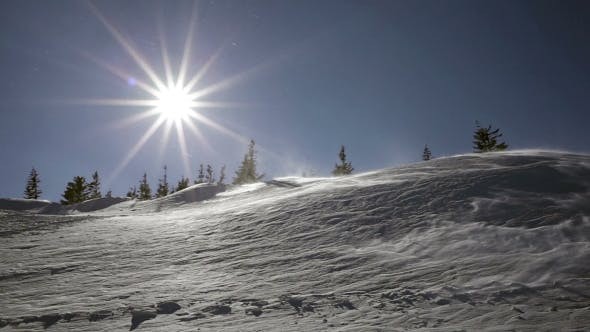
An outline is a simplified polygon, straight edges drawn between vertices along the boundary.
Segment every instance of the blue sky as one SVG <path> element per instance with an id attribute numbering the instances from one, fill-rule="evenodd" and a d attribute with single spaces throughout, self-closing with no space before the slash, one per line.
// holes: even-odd
<path id="1" fill-rule="evenodd" d="M 357 172 L 418 161 L 425 143 L 430 146 L 435 156 L 470 152 L 474 120 L 501 128 L 511 148 L 546 148 L 588 152 L 587 128 L 589 123 L 590 59 L 590 3 L 578 1 L 337 1 L 198 1 L 189 72 L 195 73 L 219 50 L 219 55 L 197 87 L 202 89 L 235 76 L 241 79 L 206 97 L 211 101 L 229 104 L 226 108 L 203 108 L 196 111 L 243 137 L 257 140 L 260 170 L 271 177 L 313 171 L 319 175 L 328 175 L 337 159 L 339 146 L 343 143 Z M 217 169 L 225 163 L 230 178 L 248 146 L 213 128 L 196 123 L 206 141 L 186 132 L 187 154 L 183 154 L 174 131 L 166 148 L 160 153 L 163 131 L 159 129 L 118 174 L 114 172 L 155 119 L 151 117 L 124 127 L 121 122 L 129 116 L 147 111 L 146 107 L 110 107 L 69 102 L 75 99 L 140 99 L 148 97 L 145 92 L 90 60 L 88 55 L 130 73 L 130 77 L 147 80 L 146 75 L 107 30 L 86 2 L 62 1 L 3 1 L 0 5 L 0 71 L 2 75 L 0 82 L 0 197 L 21 197 L 30 168 L 35 166 L 42 177 L 43 198 L 58 200 L 68 181 L 75 175 L 89 176 L 95 169 L 104 177 L 103 192 L 110 188 L 115 195 L 123 195 L 146 171 L 153 187 L 166 163 L 170 182 L 175 182 L 183 174 L 194 178 L 199 163 L 211 164 Z M 164 77 L 158 26 L 162 27 L 173 67 L 178 70 L 193 5 L 190 1 L 135 1 L 95 1 L 94 6 L 120 32 L 158 73 Z M 190 164 L 191 174 L 184 170 L 183 155 Z"/>

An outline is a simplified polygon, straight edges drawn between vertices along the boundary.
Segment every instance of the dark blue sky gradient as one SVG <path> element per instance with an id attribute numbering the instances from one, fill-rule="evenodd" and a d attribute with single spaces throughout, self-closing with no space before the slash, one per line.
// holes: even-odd
<path id="1" fill-rule="evenodd" d="M 328 175 L 336 160 L 340 144 L 346 145 L 350 160 L 358 172 L 418 161 L 425 143 L 430 145 L 435 156 L 471 152 L 471 136 L 475 120 L 501 128 L 511 148 L 548 148 L 587 152 L 590 117 L 590 1 L 306 1 L 198 1 L 198 17 L 190 69 L 193 74 L 220 48 L 221 56 L 201 83 L 202 87 L 244 72 L 242 80 L 206 99 L 240 104 L 226 109 L 203 109 L 201 113 L 246 137 L 254 138 L 259 146 L 260 169 L 270 176 L 296 174 L 313 169 L 319 175 Z M 123 128 L 117 125 L 123 118 L 146 109 L 66 104 L 64 100 L 86 98 L 147 98 L 147 94 L 82 56 L 84 51 L 114 66 L 128 70 L 137 78 L 148 80 L 83 1 L 21 1 L 0 2 L 0 117 L 0 197 L 21 197 L 30 168 L 35 165 L 41 176 L 45 199 L 58 200 L 66 184 L 75 174 L 88 176 L 96 169 L 106 180 L 153 121 L 153 117 Z M 187 1 L 98 1 L 94 4 L 114 26 L 118 27 L 163 77 L 157 21 L 162 20 L 173 65 L 178 68 L 192 4 Z M 170 181 L 174 182 L 184 173 L 177 139 L 173 135 L 162 158 L 157 157 L 162 134 L 160 130 L 113 181 L 102 186 L 119 196 L 138 181 L 145 169 L 154 188 L 164 163 L 168 165 Z M 247 147 L 218 131 L 200 126 L 209 146 L 187 133 L 192 179 L 199 163 L 211 163 L 217 169 L 225 163 L 231 178 Z"/>

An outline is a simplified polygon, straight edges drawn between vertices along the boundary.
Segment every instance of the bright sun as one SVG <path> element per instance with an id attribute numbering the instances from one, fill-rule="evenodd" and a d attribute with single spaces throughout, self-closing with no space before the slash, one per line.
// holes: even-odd
<path id="1" fill-rule="evenodd" d="M 157 106 L 156 108 L 162 117 L 169 121 L 173 121 L 177 122 L 182 120 L 186 120 L 190 113 L 193 101 L 190 96 L 181 89 L 179 88 L 173 87 L 171 88 L 166 88 L 159 92 L 157 98 Z"/>
<path id="2" fill-rule="evenodd" d="M 236 107 L 230 103 L 207 101 L 203 99 L 208 95 L 218 92 L 245 78 L 248 71 L 207 86 L 202 86 L 201 80 L 217 59 L 221 49 L 209 58 L 191 78 L 189 74 L 193 33 L 195 29 L 196 15 L 196 2 L 194 2 L 182 57 L 176 75 L 170 62 L 164 32 L 160 31 L 159 39 L 163 62 L 164 76 L 159 76 L 154 69 L 139 52 L 107 19 L 95 6 L 89 3 L 91 10 L 143 72 L 150 81 L 146 81 L 89 54 L 84 53 L 87 57 L 125 81 L 129 85 L 140 89 L 147 93 L 147 99 L 99 99 L 81 100 L 83 104 L 114 106 L 139 107 L 148 107 L 145 111 L 125 119 L 120 123 L 129 124 L 155 115 L 155 121 L 144 133 L 139 140 L 125 156 L 111 175 L 111 179 L 116 177 L 145 144 L 163 126 L 163 138 L 160 142 L 160 157 L 167 146 L 171 129 L 175 127 L 186 175 L 190 172 L 191 168 L 185 134 L 185 129 L 189 130 L 197 139 L 200 143 L 209 148 L 207 141 L 197 125 L 205 125 L 231 137 L 241 142 L 248 142 L 246 138 L 205 116 L 197 110 L 208 108 Z"/>

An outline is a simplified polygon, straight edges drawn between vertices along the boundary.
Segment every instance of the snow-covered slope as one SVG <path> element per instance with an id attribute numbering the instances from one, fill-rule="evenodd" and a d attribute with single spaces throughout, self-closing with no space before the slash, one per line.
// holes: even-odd
<path id="1" fill-rule="evenodd" d="M 395 330 L 582 331 L 590 325 L 590 156 L 550 152 L 520 151 L 507 153 L 457 156 L 341 178 L 288 178 L 228 189 L 209 200 L 180 204 L 175 199 L 136 204 L 125 202 L 86 216 L 42 216 L 9 211 L 0 214 L 2 229 L 0 247 L 0 324 L 6 330 L 67 330 L 84 331 L 113 330 L 179 331 L 242 331 Z"/>

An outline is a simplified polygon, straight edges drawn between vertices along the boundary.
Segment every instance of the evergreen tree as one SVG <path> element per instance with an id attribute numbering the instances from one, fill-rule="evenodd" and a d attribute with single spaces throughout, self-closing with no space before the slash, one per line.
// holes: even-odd
<path id="1" fill-rule="evenodd" d="M 197 178 L 194 183 L 197 184 L 204 183 L 204 180 L 205 178 L 203 164 L 200 164 L 200 166 L 198 172 Z"/>
<path id="2" fill-rule="evenodd" d="M 62 196 L 61 204 L 66 205 L 78 203 L 82 202 L 88 199 L 87 194 L 88 193 L 86 179 L 81 176 L 75 176 L 72 181 L 68 183 L 64 192 Z"/>
<path id="3" fill-rule="evenodd" d="M 100 191 L 100 181 L 99 176 L 97 171 L 95 171 L 92 175 L 92 180 L 91 182 L 87 184 L 87 193 L 86 195 L 88 199 L 92 199 L 101 198 L 102 196 L 101 192 Z"/>
<path id="4" fill-rule="evenodd" d="M 106 198 L 112 198 L 112 191 L 109 189 L 105 195 Z"/>
<path id="5" fill-rule="evenodd" d="M 430 150 L 428 146 L 429 145 L 425 145 L 423 152 L 422 159 L 425 161 L 427 161 L 431 159 L 432 155 Z"/>
<path id="6" fill-rule="evenodd" d="M 213 168 L 208 163 L 206 170 L 206 174 L 205 179 L 208 184 L 210 184 L 214 183 L 213 172 Z"/>
<path id="7" fill-rule="evenodd" d="M 180 180 L 178 182 L 176 187 L 176 191 L 180 191 L 184 189 L 188 188 L 189 184 L 189 178 L 185 178 L 183 175 Z"/>
<path id="8" fill-rule="evenodd" d="M 336 164 L 334 169 L 332 172 L 333 175 L 338 176 L 346 175 L 351 174 L 354 169 L 351 164 L 351 163 L 346 161 L 345 147 L 342 144 L 339 154 L 339 158 L 341 162 L 340 164 Z"/>
<path id="9" fill-rule="evenodd" d="M 138 198 L 141 200 L 147 200 L 151 199 L 151 189 L 148 182 L 147 181 L 147 175 L 145 172 L 142 178 L 139 183 L 139 187 Z"/>
<path id="10" fill-rule="evenodd" d="M 129 190 L 126 195 L 126 197 L 134 199 L 137 199 L 138 197 L 137 188 L 135 186 L 131 186 Z"/>
<path id="11" fill-rule="evenodd" d="M 491 124 L 486 128 L 481 127 L 478 121 L 476 121 L 476 129 L 473 136 L 474 142 L 473 140 L 474 147 L 473 145 L 474 152 L 478 153 L 482 153 L 496 151 L 502 151 L 507 149 L 508 145 L 504 142 L 498 143 L 498 139 L 504 134 L 499 133 L 499 129 L 492 130 Z"/>
<path id="12" fill-rule="evenodd" d="M 233 181 L 233 184 L 240 184 L 253 183 L 259 181 L 265 175 L 261 174 L 262 175 L 258 174 L 256 170 L 256 155 L 255 144 L 254 140 L 251 140 L 248 149 L 248 151 L 245 155 L 241 165 L 236 172 L 236 175 Z"/>
<path id="13" fill-rule="evenodd" d="M 39 186 L 40 181 L 39 176 L 35 168 L 32 168 L 32 169 L 27 180 L 27 183 L 26 188 L 24 194 L 24 198 L 29 199 L 39 199 L 42 193 L 42 192 Z"/>
<path id="14" fill-rule="evenodd" d="M 225 175 L 225 171 L 226 167 L 227 166 L 223 165 L 220 170 L 219 181 L 216 183 L 219 185 L 224 185 Z"/>
<path id="15" fill-rule="evenodd" d="M 156 197 L 164 197 L 168 195 L 169 193 L 169 188 L 167 180 L 167 167 L 165 164 L 164 169 L 164 174 L 163 179 L 160 179 L 159 182 L 156 194 Z"/>

